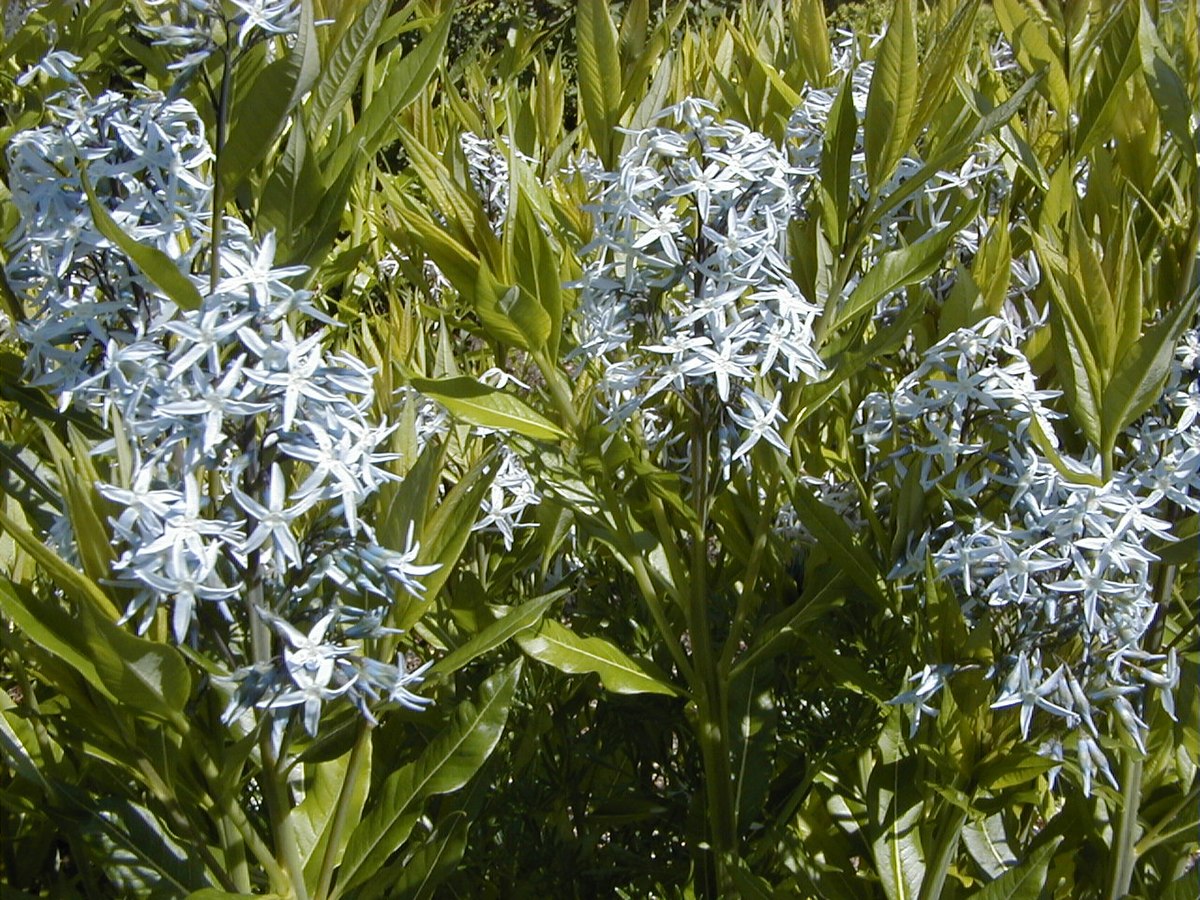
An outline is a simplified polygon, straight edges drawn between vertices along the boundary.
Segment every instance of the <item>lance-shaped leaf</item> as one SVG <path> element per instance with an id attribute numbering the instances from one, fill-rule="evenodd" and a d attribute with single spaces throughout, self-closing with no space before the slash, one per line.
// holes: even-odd
<path id="1" fill-rule="evenodd" d="M 1159 398 L 1169 374 L 1179 338 L 1191 322 L 1200 298 L 1200 293 L 1194 293 L 1187 301 L 1178 305 L 1126 350 L 1119 360 L 1103 395 L 1101 412 L 1102 452 L 1111 453 L 1118 436 Z"/>
<path id="2" fill-rule="evenodd" d="M 219 150 L 217 176 L 226 197 L 230 196 L 247 174 L 264 159 L 286 124 L 288 114 L 311 88 L 321 69 L 311 0 L 305 0 L 301 6 L 301 15 L 295 43 L 286 57 L 269 64 L 259 72 L 250 88 L 230 112 L 230 126 L 228 138 Z"/>
<path id="3" fill-rule="evenodd" d="M 182 732 L 188 729 L 182 712 L 191 692 L 191 676 L 183 657 L 173 647 L 160 642 L 136 637 L 111 621 L 107 621 L 85 608 L 83 612 L 83 636 L 88 653 L 95 661 L 96 669 L 102 682 L 114 696 L 130 710 L 166 721 Z"/>
<path id="4" fill-rule="evenodd" d="M 430 32 L 419 45 L 398 59 L 392 59 L 383 84 L 379 87 L 359 120 L 334 151 L 326 171 L 338 175 L 354 161 L 362 162 L 374 155 L 394 132 L 395 121 L 400 112 L 416 99 L 432 77 L 443 55 L 455 6 L 451 4 L 434 23 Z"/>
<path id="5" fill-rule="evenodd" d="M 622 80 L 617 31 L 606 0 L 582 0 L 578 5 L 576 25 L 579 93 L 580 104 L 594 145 L 603 162 L 610 168 L 615 164 L 616 136 L 613 130 L 619 121 L 622 92 Z"/>
<path id="6" fill-rule="evenodd" d="M 323 65 L 313 89 L 307 109 L 313 123 L 313 134 L 322 136 L 350 98 L 361 76 L 365 60 L 375 45 L 381 26 L 391 5 L 390 0 L 370 0 L 361 9 L 351 25 L 344 31 Z"/>
<path id="7" fill-rule="evenodd" d="M 429 677 L 449 675 L 513 637 L 537 625 L 554 602 L 569 592 L 565 589 L 560 589 L 537 598 L 525 601 L 510 609 L 505 615 L 481 629 L 478 633 L 437 661 L 430 671 Z"/>
<path id="8" fill-rule="evenodd" d="M 552 422 L 534 410 L 516 396 L 467 376 L 439 379 L 414 378 L 409 382 L 415 389 L 444 405 L 452 414 L 474 425 L 513 432 L 537 440 L 554 440 L 566 437 L 565 433 Z"/>
<path id="9" fill-rule="evenodd" d="M 118 248 L 173 302 L 179 307 L 186 310 L 196 310 L 202 305 L 202 298 L 197 288 L 171 257 L 157 248 L 142 243 L 127 234 L 98 199 L 89 180 L 85 170 L 81 167 L 80 178 L 94 223 L 101 234 Z"/>
<path id="10" fill-rule="evenodd" d="M 791 501 L 800 520 L 830 557 L 855 584 L 872 598 L 881 604 L 885 603 L 886 597 L 880 584 L 881 578 L 880 568 L 867 551 L 855 541 L 848 525 L 836 512 L 818 500 L 808 487 L 796 479 L 789 487 Z"/>
<path id="11" fill-rule="evenodd" d="M 1014 51 L 1017 61 L 1030 74 L 1044 69 L 1046 73 L 1045 85 L 1047 95 L 1053 107 L 1063 117 L 1071 111 L 1070 86 L 1060 53 L 1061 37 L 1043 10 L 1025 0 L 993 0 L 993 8 L 997 19 Z"/>
<path id="12" fill-rule="evenodd" d="M 518 635 L 516 639 L 525 653 L 537 660 L 568 674 L 597 673 L 606 690 L 624 694 L 647 693 L 676 695 L 681 692 L 661 677 L 653 674 L 642 664 L 635 661 L 607 640 L 597 637 L 582 638 L 556 621 L 546 620 L 536 632 Z"/>
<path id="13" fill-rule="evenodd" d="M 424 750 L 416 760 L 390 775 L 372 796 L 369 812 L 351 834 L 337 881 L 337 893 L 342 894 L 371 877 L 408 838 L 422 810 L 424 800 L 433 795 L 450 793 L 463 787 L 486 761 L 499 741 L 507 721 L 515 688 L 521 672 L 521 659 L 517 660 L 483 683 L 478 703 L 467 701 L 458 706 L 450 723 Z"/>
<path id="14" fill-rule="evenodd" d="M 898 0 L 893 5 L 893 12 L 875 60 L 875 66 L 868 96 L 864 126 L 864 140 L 868 178 L 872 190 L 878 191 L 891 175 L 910 143 L 910 129 L 916 105 L 919 80 L 915 23 L 914 0 Z"/>
<path id="15" fill-rule="evenodd" d="M 972 896 L 978 900 L 1036 900 L 1040 897 L 1045 886 L 1049 864 L 1063 838 L 1056 836 L 1053 841 L 1036 850 L 1027 860 L 986 885 Z"/>
<path id="16" fill-rule="evenodd" d="M 847 71 L 829 116 L 821 155 L 819 188 L 821 201 L 822 221 L 829 244 L 840 247 L 844 238 L 844 230 L 849 214 L 851 163 L 858 132 L 858 121 L 853 99 L 853 69 Z"/>
<path id="17" fill-rule="evenodd" d="M 59 606 L 39 600 L 7 579 L 0 577 L 0 609 L 6 619 L 19 629 L 24 638 L 77 671 L 92 686 L 101 694 L 115 703 L 117 699 L 106 687 L 97 670 L 95 662 L 81 645 L 79 629 L 74 619 Z"/>
<path id="18" fill-rule="evenodd" d="M 30 555 L 35 561 L 66 594 L 82 606 L 91 606 L 113 621 L 119 617 L 119 611 L 107 595 L 94 581 L 62 559 L 27 528 L 14 520 L 0 509 L 0 531 L 9 534 L 19 547 Z"/>
<path id="19" fill-rule="evenodd" d="M 1169 54 L 1159 35 L 1148 5 L 1142 0 L 1139 26 L 1138 39 L 1143 73 L 1164 124 L 1180 146 L 1185 164 L 1194 169 L 1197 150 L 1190 122 L 1194 107 L 1183 80 L 1175 69 Z"/>
<path id="20" fill-rule="evenodd" d="M 889 293 L 920 281 L 936 270 L 945 260 L 948 246 L 955 235 L 978 214 L 979 202 L 975 201 L 964 206 L 946 227 L 907 246 L 884 254 L 863 276 L 850 295 L 835 319 L 834 329 L 846 324 L 865 311 L 874 309 L 875 305 Z"/>

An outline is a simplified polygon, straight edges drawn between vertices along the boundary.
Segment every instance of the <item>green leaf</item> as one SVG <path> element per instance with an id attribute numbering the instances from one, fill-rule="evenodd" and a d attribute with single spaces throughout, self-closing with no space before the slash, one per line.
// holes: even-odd
<path id="1" fill-rule="evenodd" d="M 116 620 L 121 613 L 105 593 L 95 582 L 66 562 L 30 531 L 0 510 L 0 530 L 10 535 L 18 545 L 34 559 L 63 591 L 83 607 L 93 607 L 111 620 Z"/>
<path id="2" fill-rule="evenodd" d="M 1050 283 L 1052 340 L 1055 347 L 1059 373 L 1072 417 L 1082 432 L 1098 449 L 1101 445 L 1102 431 L 1100 415 L 1101 378 L 1098 364 L 1079 318 L 1064 295 L 1053 271 L 1047 265 L 1046 269 Z"/>
<path id="3" fill-rule="evenodd" d="M 330 836 L 330 828 L 335 810 L 348 779 L 353 778 L 353 786 L 348 805 L 348 823 L 357 822 L 361 816 L 370 783 L 371 752 L 369 734 L 359 756 L 360 770 L 352 774 L 348 768 L 354 752 L 349 751 L 334 759 L 316 763 L 306 763 L 304 767 L 304 799 L 287 814 L 293 826 L 307 880 L 315 884 Z M 349 834 L 345 831 L 335 855 L 335 863 L 341 860 Z"/>
<path id="4" fill-rule="evenodd" d="M 58 606 L 36 600 L 31 594 L 21 591 L 6 578 L 0 578 L 0 608 L 8 620 L 17 627 L 26 639 L 79 672 L 88 683 L 109 700 L 117 703 L 117 698 L 110 692 L 100 677 L 94 661 L 79 644 L 80 630 L 76 621 Z"/>
<path id="5" fill-rule="evenodd" d="M 515 688 L 521 672 L 521 660 L 518 659 L 482 684 L 478 705 L 469 701 L 458 705 L 450 724 L 432 740 L 416 760 L 390 775 L 372 795 L 371 809 L 351 834 L 337 881 L 337 890 L 340 895 L 371 877 L 409 837 L 427 797 L 455 791 L 466 785 L 490 755 L 499 741 L 507 721 Z"/>
<path id="6" fill-rule="evenodd" d="M 532 634 L 517 635 L 516 639 L 523 651 L 533 658 L 567 674 L 597 673 L 606 690 L 623 694 L 648 693 L 670 695 L 680 695 L 679 689 L 652 674 L 608 641 L 598 637 L 582 638 L 558 622 L 547 620 Z"/>
<path id="7" fill-rule="evenodd" d="M 480 504 L 494 477 L 495 467 L 489 465 L 489 458 L 484 458 L 466 472 L 437 506 L 421 533 L 422 546 L 418 561 L 422 564 L 437 564 L 439 568 L 421 579 L 426 588 L 424 600 L 411 599 L 407 607 L 402 607 L 395 626 L 406 630 L 420 618 L 429 600 L 434 598 L 448 579 L 470 536 L 473 526 L 480 514 Z"/>
<path id="8" fill-rule="evenodd" d="M 486 259 L 481 259 L 476 276 L 474 295 L 474 307 L 487 332 L 498 341 L 538 353 L 545 347 L 551 332 L 551 318 L 535 297 L 520 286 L 507 284 L 499 279 Z"/>
<path id="9" fill-rule="evenodd" d="M 829 33 L 823 1 L 819 0 L 795 0 L 789 7 L 789 22 L 793 44 L 799 57 L 804 78 L 810 84 L 819 86 L 824 85 L 832 69 L 831 51 L 828 37 Z"/>
<path id="10" fill-rule="evenodd" d="M 986 885 L 973 896 L 974 900 L 1038 900 L 1046 883 L 1047 872 L 1050 861 L 1063 838 L 1057 836 L 1052 842 L 1043 846 L 1033 853 L 1025 862 Z"/>
<path id="11" fill-rule="evenodd" d="M 1133 2 L 1117 4 L 1103 25 L 1103 34 L 1097 55 L 1096 66 L 1079 104 L 1079 121 L 1074 137 L 1073 153 L 1078 160 L 1084 158 L 1095 144 L 1109 138 L 1111 119 L 1118 106 L 1124 101 L 1124 84 L 1139 68 L 1138 10 Z"/>
<path id="12" fill-rule="evenodd" d="M 815 496 L 798 478 L 790 486 L 790 496 L 795 510 L 801 522 L 814 536 L 820 546 L 855 584 L 877 602 L 883 605 L 886 601 L 886 596 L 882 587 L 879 567 L 864 548 L 855 542 L 848 525 L 836 512 L 818 500 Z"/>
<path id="13" fill-rule="evenodd" d="M 1057 763 L 1053 760 L 1015 745 L 1003 753 L 994 755 L 990 760 L 980 765 L 976 773 L 978 785 L 996 794 L 1007 788 L 1027 783 L 1055 767 Z"/>
<path id="14" fill-rule="evenodd" d="M 516 282 L 523 292 L 535 300 L 548 319 L 545 341 L 551 359 L 557 359 L 562 329 L 563 312 L 562 281 L 557 262 L 561 255 L 555 251 L 540 224 L 530 201 L 523 189 L 518 188 L 513 194 L 513 211 L 509 225 L 511 237 L 511 263 Z M 518 158 L 509 164 L 515 167 L 522 165 Z"/>
<path id="15" fill-rule="evenodd" d="M 1194 107 L 1183 80 L 1175 69 L 1168 50 L 1163 44 L 1146 1 L 1141 0 L 1141 8 L 1138 39 L 1143 73 L 1164 124 L 1181 149 L 1184 162 L 1194 170 L 1196 166 L 1195 157 L 1197 150 L 1190 122 Z"/>
<path id="16" fill-rule="evenodd" d="M 298 114 L 294 119 L 286 144 L 263 188 L 257 210 L 257 226 L 261 232 L 272 230 L 276 233 L 280 258 L 288 258 L 292 251 L 292 243 L 302 228 L 315 214 L 325 193 L 325 186 L 312 154 L 309 150 L 307 134 L 302 115 Z"/>
<path id="17" fill-rule="evenodd" d="M 446 458 L 447 442 L 434 440 L 429 442 L 399 484 L 391 482 L 381 488 L 381 507 L 386 511 L 376 525 L 379 541 L 383 547 L 403 548 L 410 522 L 418 535 L 424 532 L 426 520 L 434 508 Z"/>
<path id="18" fill-rule="evenodd" d="M 576 22 L 579 100 L 592 141 L 600 158 L 609 169 L 614 168 L 617 143 L 613 129 L 619 123 L 619 113 L 622 96 L 622 81 L 617 32 L 606 0 L 582 0 L 578 3 Z"/>
<path id="19" fill-rule="evenodd" d="M 915 756 L 896 763 L 875 765 L 868 780 L 867 801 L 871 816 L 870 836 L 872 853 L 887 900 L 917 900 L 925 874 L 925 861 L 919 828 L 924 805 L 914 774 Z"/>
<path id="20" fill-rule="evenodd" d="M 935 271 L 944 262 L 950 242 L 977 214 L 979 205 L 976 200 L 964 206 L 946 227 L 907 246 L 884 254 L 863 276 L 838 312 L 832 331 L 846 324 L 865 311 L 870 310 L 887 294 L 920 281 Z"/>
<path id="21" fill-rule="evenodd" d="M 537 440 L 556 440 L 566 437 L 566 433 L 514 395 L 480 382 L 468 376 L 440 379 L 413 378 L 409 381 L 413 388 L 444 405 L 452 414 L 473 425 L 509 431 Z"/>
<path id="22" fill-rule="evenodd" d="M 1119 435 L 1158 400 L 1168 377 L 1179 338 L 1192 321 L 1200 294 L 1194 292 L 1189 300 L 1179 304 L 1127 349 L 1121 357 L 1102 397 L 1101 419 L 1102 449 L 1105 454 L 1111 453 Z"/>
<path id="23" fill-rule="evenodd" d="M 158 248 L 143 244 L 131 237 L 119 226 L 96 196 L 85 169 L 80 167 L 80 178 L 95 225 L 102 235 L 122 251 L 171 301 L 183 310 L 196 310 L 203 304 L 201 294 L 186 274 L 182 272 L 174 260 Z"/>
<path id="24" fill-rule="evenodd" d="M 926 58 L 921 65 L 921 72 L 919 96 L 909 129 L 909 142 L 915 141 L 944 104 L 974 44 L 973 35 L 980 0 L 968 0 L 957 6 L 950 20 L 934 40 Z"/>
<path id="25" fill-rule="evenodd" d="M 368 0 L 349 27 L 344 31 L 322 67 L 309 101 L 308 112 L 313 123 L 313 134 L 323 135 L 351 97 L 362 73 L 366 58 L 375 46 L 379 31 L 391 5 L 389 0 Z"/>
<path id="26" fill-rule="evenodd" d="M 994 813 L 979 821 L 968 821 L 963 828 L 962 837 L 963 843 L 971 857 L 987 875 L 993 878 L 999 877 L 1017 863 L 1008 842 L 1002 813 Z"/>
<path id="27" fill-rule="evenodd" d="M 476 634 L 438 660 L 430 670 L 429 677 L 449 675 L 513 637 L 537 625 L 553 603 L 568 593 L 568 589 L 560 589 L 531 600 L 527 600 L 512 608 L 499 619 L 487 625 Z"/>
<path id="28" fill-rule="evenodd" d="M 896 209 L 941 170 L 951 165 L 957 165 L 966 151 L 982 138 L 1001 128 L 1017 113 L 1046 77 L 1043 69 L 1032 75 L 1006 100 L 982 114 L 973 128 L 957 139 L 949 142 L 939 150 L 914 174 L 881 200 L 878 206 L 872 209 L 862 225 L 866 228 L 871 228 L 890 212 Z"/>
<path id="29" fill-rule="evenodd" d="M 439 884 L 455 871 L 465 852 L 471 820 L 463 810 L 454 810 L 436 826 L 427 839 L 407 858 L 384 869 L 364 886 L 363 897 L 385 896 L 389 898 L 410 898 L 417 900 L 435 896 L 434 892 Z"/>
<path id="30" fill-rule="evenodd" d="M 173 647 L 159 642 L 136 637 L 117 625 L 85 610 L 83 618 L 83 638 L 89 654 L 93 657 L 98 675 L 110 692 L 131 711 L 164 720 L 182 732 L 188 729 L 182 712 L 191 692 L 191 676 L 183 657 Z"/>
<path id="31" fill-rule="evenodd" d="M 395 120 L 402 110 L 415 100 L 431 79 L 443 55 L 455 8 L 452 2 L 434 24 L 430 32 L 420 44 L 398 60 L 390 60 L 386 77 L 359 120 L 335 150 L 325 171 L 339 175 L 354 162 L 360 164 L 374 155 L 394 133 Z"/>
<path id="32" fill-rule="evenodd" d="M 858 121 L 853 99 L 853 69 L 847 71 L 829 116 L 821 155 L 819 187 L 821 199 L 822 219 L 827 237 L 831 245 L 840 247 L 844 238 L 845 225 L 849 215 L 851 164 L 858 131 Z"/>
<path id="33" fill-rule="evenodd" d="M 916 104 L 919 79 L 915 25 L 914 0 L 897 0 L 893 5 L 891 18 L 875 59 L 875 66 L 868 95 L 864 125 L 864 144 L 868 177 L 872 191 L 878 192 L 891 175 L 910 143 L 910 129 Z"/>
<path id="34" fill-rule="evenodd" d="M 217 174 L 224 196 L 230 197 L 247 174 L 263 160 L 283 130 L 289 113 L 309 91 L 319 75 L 321 67 L 315 30 L 312 0 L 303 0 L 296 41 L 287 56 L 269 64 L 259 72 L 252 85 L 230 112 L 229 134 L 218 155 Z"/>
<path id="35" fill-rule="evenodd" d="M 1045 70 L 1047 94 L 1054 109 L 1063 117 L 1071 113 L 1071 95 L 1069 81 L 1057 48 L 1053 42 L 1060 43 L 1061 39 L 1043 10 L 1024 0 L 993 0 L 993 8 L 999 23 L 1013 49 L 1018 62 L 1029 74 Z"/>

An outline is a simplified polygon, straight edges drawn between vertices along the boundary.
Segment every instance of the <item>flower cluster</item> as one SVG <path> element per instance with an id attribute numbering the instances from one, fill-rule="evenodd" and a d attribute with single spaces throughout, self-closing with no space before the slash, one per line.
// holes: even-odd
<path id="1" fill-rule="evenodd" d="M 968 622 L 987 620 L 999 643 L 995 674 L 1001 683 L 994 708 L 1019 707 L 1022 735 L 1027 738 L 1036 709 L 1055 715 L 1077 734 L 1077 754 L 1087 789 L 1097 768 L 1111 778 L 1098 745 L 1097 714 L 1108 710 L 1139 746 L 1146 731 L 1132 701 L 1147 685 L 1161 689 L 1163 708 L 1173 711 L 1171 690 L 1179 681 L 1176 655 L 1148 653 L 1141 644 L 1157 612 L 1151 577 L 1153 540 L 1170 538 L 1166 501 L 1188 510 L 1200 510 L 1200 453 L 1193 423 L 1196 415 L 1196 331 L 1180 347 L 1173 384 L 1162 403 L 1130 431 L 1135 452 L 1110 480 L 1101 480 L 1094 454 L 1073 462 L 1058 450 L 1053 427 L 1052 392 L 1040 391 L 1019 345 L 1021 330 L 1000 317 L 953 333 L 926 352 L 920 365 L 891 392 L 870 394 L 859 410 L 860 432 L 866 445 L 872 481 L 883 486 L 879 501 L 886 504 L 912 470 L 924 490 L 942 498 L 935 525 L 914 542 L 893 573 L 896 578 L 921 580 L 929 564 L 942 584 L 955 586 Z M 916 717 L 933 711 L 928 702 L 957 668 L 950 660 L 917 673 L 917 686 L 893 701 L 915 705 Z"/>
<path id="2" fill-rule="evenodd" d="M 211 160 L 200 119 L 186 102 L 150 96 L 126 99 L 108 93 L 93 101 L 76 90 L 62 97 L 50 126 L 16 135 L 8 149 L 13 197 L 23 220 L 14 240 L 9 279 L 35 311 L 21 327 L 31 377 L 62 398 L 100 411 L 119 428 L 117 438 L 96 450 L 131 460 L 124 474 L 98 489 L 119 511 L 112 524 L 121 552 L 114 574 L 132 597 L 126 614 L 147 626 L 161 606 L 169 607 L 174 636 L 227 665 L 237 686 L 230 716 L 253 706 L 280 711 L 302 706 L 305 729 L 316 732 L 322 702 L 345 696 L 367 717 L 378 702 L 421 703 L 407 688 L 417 676 L 404 665 L 371 658 L 392 631 L 385 625 L 397 588 L 419 598 L 431 567 L 419 564 L 411 530 L 403 548 L 382 548 L 364 512 L 381 484 L 392 478 L 386 444 L 393 427 L 372 419 L 373 373 L 357 358 L 324 350 L 325 329 L 313 328 L 313 319 L 330 323 L 296 282 L 303 268 L 275 268 L 273 235 L 255 239 L 240 220 L 226 219 L 218 254 L 208 246 Z M 198 309 L 181 309 L 97 230 L 88 207 L 81 173 L 119 226 L 138 241 L 161 249 L 187 273 L 201 260 L 219 259 L 217 277 L 189 275 L 203 299 Z"/>
<path id="3" fill-rule="evenodd" d="M 274 36 L 295 34 L 300 21 L 301 5 L 297 0 L 159 0 L 148 0 L 148 6 L 161 14 L 162 22 L 142 25 L 141 29 L 159 45 L 169 47 L 182 54 L 180 59 L 170 65 L 174 69 L 190 69 L 200 64 L 225 43 L 234 43 L 242 50 L 256 42 Z"/>
<path id="4" fill-rule="evenodd" d="M 595 209 L 596 238 L 584 252 L 592 255 L 579 286 L 580 354 L 600 364 L 599 399 L 610 423 L 618 425 L 636 417 L 649 442 L 670 448 L 674 438 L 664 407 L 670 395 L 695 399 L 704 395 L 715 410 L 715 426 L 725 462 L 741 459 L 762 439 L 786 451 L 777 428 L 783 418 L 775 379 L 789 381 L 816 376 L 825 368 L 813 345 L 813 327 L 819 310 L 793 281 L 784 253 L 787 227 L 795 208 L 795 169 L 772 141 L 738 123 L 715 121 L 706 102 L 692 99 L 661 114 L 677 127 L 658 126 L 636 133 L 616 172 L 598 174 L 603 184 Z"/>

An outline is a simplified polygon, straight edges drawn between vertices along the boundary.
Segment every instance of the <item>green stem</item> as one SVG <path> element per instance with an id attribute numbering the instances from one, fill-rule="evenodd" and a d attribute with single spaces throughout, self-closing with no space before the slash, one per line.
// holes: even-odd
<path id="1" fill-rule="evenodd" d="M 1144 760 L 1140 751 L 1125 744 L 1122 749 L 1121 808 L 1114 836 L 1112 872 L 1108 900 L 1119 900 L 1129 892 L 1138 855 L 1139 825 Z M 1156 603 L 1156 617 L 1150 627 L 1144 649 L 1150 653 L 1156 653 L 1161 647 L 1170 598 L 1173 592 L 1176 571 L 1174 566 L 1164 565 L 1159 568 L 1154 588 Z M 1173 509 L 1169 518 L 1173 521 L 1178 517 Z"/>
<path id="2" fill-rule="evenodd" d="M 339 845 L 349 817 L 351 804 L 363 766 L 363 755 L 369 752 L 372 726 L 363 719 L 360 724 L 347 766 L 346 774 L 341 787 L 331 822 L 315 893 L 318 900 L 323 900 L 329 896 L 329 892 L 338 858 Z"/>
<path id="3" fill-rule="evenodd" d="M 937 900 L 941 897 L 948 871 L 957 851 L 962 831 L 967 819 L 967 810 L 957 806 L 951 806 L 938 838 L 934 853 L 927 864 L 918 900 Z"/>
<path id="4" fill-rule="evenodd" d="M 717 896 L 733 896 L 732 874 L 737 864 L 737 824 L 728 737 L 728 697 L 720 678 L 716 656 L 713 650 L 709 614 L 707 534 L 709 460 L 708 453 L 708 438 L 701 415 L 698 411 L 693 418 L 692 452 L 692 503 L 694 512 L 689 622 L 693 662 L 696 674 L 697 735 L 702 755 L 711 852 L 715 868 Z"/>
<path id="5" fill-rule="evenodd" d="M 226 138 L 228 111 L 233 77 L 231 49 L 227 46 L 223 51 L 223 64 L 220 97 L 216 111 L 216 139 L 214 169 L 215 174 L 212 204 L 211 229 L 211 252 L 210 293 L 216 292 L 220 276 L 219 256 L 223 227 L 223 210 L 225 202 L 220 162 Z"/>

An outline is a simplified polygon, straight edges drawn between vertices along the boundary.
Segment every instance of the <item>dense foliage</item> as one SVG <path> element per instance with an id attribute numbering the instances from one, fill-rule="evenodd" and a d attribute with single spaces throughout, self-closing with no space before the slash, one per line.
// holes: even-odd
<path id="1" fill-rule="evenodd" d="M 1189 898 L 1197 896 L 1200 538 L 1200 15 L 1194 2 L 1013 0 L 556 3 L 355 0 L 6 2 L 0 64 L 0 230 L 0 881 L 6 897 L 789 896 L 831 898 Z"/>

